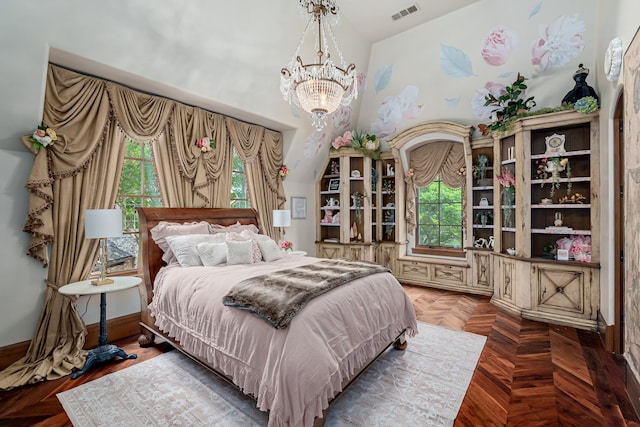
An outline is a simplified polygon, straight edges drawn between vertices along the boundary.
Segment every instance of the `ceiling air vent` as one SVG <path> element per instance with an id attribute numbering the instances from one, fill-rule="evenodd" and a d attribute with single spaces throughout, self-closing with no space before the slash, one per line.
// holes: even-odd
<path id="1" fill-rule="evenodd" d="M 396 13 L 391 16 L 394 21 L 402 18 L 418 11 L 419 10 L 417 5 L 413 5 Z"/>

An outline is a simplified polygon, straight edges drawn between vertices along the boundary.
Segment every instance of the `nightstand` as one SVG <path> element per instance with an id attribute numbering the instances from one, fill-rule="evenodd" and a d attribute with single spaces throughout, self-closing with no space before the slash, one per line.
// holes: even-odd
<path id="1" fill-rule="evenodd" d="M 111 278 L 115 281 L 111 284 L 97 286 L 91 284 L 91 280 L 86 280 L 73 283 L 63 286 L 58 290 L 61 294 L 68 295 L 87 295 L 100 294 L 100 327 L 99 346 L 93 349 L 89 350 L 84 367 L 79 371 L 75 372 L 71 377 L 74 379 L 86 372 L 93 364 L 108 361 L 116 357 L 120 357 L 123 359 L 133 359 L 137 357 L 136 353 L 128 355 L 122 349 L 114 345 L 107 344 L 106 321 L 106 293 L 115 292 L 135 287 L 141 282 L 141 278 L 128 276 L 117 276 Z"/>

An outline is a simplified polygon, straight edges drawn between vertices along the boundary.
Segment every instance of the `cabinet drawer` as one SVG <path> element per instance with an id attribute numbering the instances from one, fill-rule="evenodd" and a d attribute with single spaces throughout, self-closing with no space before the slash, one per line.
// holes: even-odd
<path id="1" fill-rule="evenodd" d="M 435 282 L 449 284 L 462 285 L 466 284 L 466 267 L 443 265 L 433 265 L 433 276 L 432 280 Z"/>
<path id="2" fill-rule="evenodd" d="M 399 276 L 406 279 L 415 280 L 422 283 L 428 281 L 429 273 L 429 266 L 428 264 L 410 261 L 399 261 Z"/>

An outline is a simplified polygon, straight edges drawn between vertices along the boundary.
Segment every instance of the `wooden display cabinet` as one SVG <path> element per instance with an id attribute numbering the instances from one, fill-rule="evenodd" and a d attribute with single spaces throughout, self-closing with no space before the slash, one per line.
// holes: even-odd
<path id="1" fill-rule="evenodd" d="M 494 295 L 492 301 L 506 309 L 531 319 L 558 323 L 585 329 L 596 329 L 599 303 L 599 261 L 600 251 L 598 141 L 598 113 L 582 114 L 572 111 L 567 111 L 523 118 L 516 121 L 512 132 L 494 137 L 494 159 L 501 169 L 510 171 L 515 176 L 515 197 L 512 204 L 501 197 L 502 188 L 497 182 L 494 190 L 495 222 L 500 225 L 500 232 L 496 234 L 494 255 Z M 557 246 L 559 242 L 573 241 L 573 249 L 566 254 L 569 259 L 561 259 Z M 552 164 L 561 162 L 563 166 L 554 175 Z M 590 245 L 575 242 L 590 240 Z"/>

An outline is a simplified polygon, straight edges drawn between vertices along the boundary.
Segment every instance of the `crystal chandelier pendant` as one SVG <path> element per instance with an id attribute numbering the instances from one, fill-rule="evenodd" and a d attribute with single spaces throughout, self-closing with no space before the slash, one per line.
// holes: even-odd
<path id="1" fill-rule="evenodd" d="M 349 105 L 351 101 L 357 97 L 357 82 L 355 64 L 347 65 L 338 46 L 330 24 L 327 18 L 337 18 L 338 9 L 334 0 L 299 0 L 301 8 L 307 15 L 307 26 L 292 58 L 287 66 L 281 70 L 281 92 L 285 100 L 300 107 L 311 115 L 312 124 L 318 132 L 323 129 L 327 122 L 327 115 L 332 113 L 341 105 Z M 305 39 L 306 34 L 311 31 L 316 31 L 315 50 L 317 57 L 317 63 L 304 64 L 299 53 Z M 329 53 L 324 51 L 322 47 L 328 45 L 329 38 L 334 45 L 339 61 L 339 66 L 334 63 Z"/>

